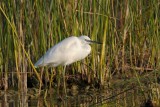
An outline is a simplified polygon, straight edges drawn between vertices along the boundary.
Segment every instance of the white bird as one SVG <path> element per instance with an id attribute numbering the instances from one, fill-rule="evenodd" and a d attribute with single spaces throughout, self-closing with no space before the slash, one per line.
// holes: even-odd
<path id="1" fill-rule="evenodd" d="M 45 66 L 51 66 L 55 67 L 61 65 L 65 66 L 77 61 L 81 60 L 88 56 L 90 54 L 91 50 L 91 46 L 88 44 L 95 43 L 102 44 L 100 43 L 95 41 L 91 41 L 91 39 L 87 36 L 82 36 L 78 37 L 72 36 L 70 37 L 69 37 L 65 39 L 49 49 L 46 53 L 46 54 L 41 57 L 35 64 L 34 66 L 36 67 Z"/>
<path id="2" fill-rule="evenodd" d="M 88 36 L 83 35 L 79 37 L 72 36 L 65 39 L 60 42 L 54 46 L 49 49 L 35 64 L 34 66 L 36 67 L 47 66 L 51 66 L 55 67 L 60 65 L 64 66 L 63 78 L 64 80 L 64 88 L 65 86 L 65 77 L 64 79 L 65 74 L 65 70 L 66 66 L 70 64 L 83 59 L 89 55 L 91 51 L 91 47 L 90 44 L 92 43 L 96 43 L 101 44 L 100 42 L 92 41 L 91 40 Z"/>

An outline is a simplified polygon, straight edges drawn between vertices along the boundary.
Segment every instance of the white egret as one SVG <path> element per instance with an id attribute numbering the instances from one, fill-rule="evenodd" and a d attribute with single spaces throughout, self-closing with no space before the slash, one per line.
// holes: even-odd
<path id="1" fill-rule="evenodd" d="M 65 39 L 60 42 L 54 46 L 49 49 L 35 64 L 34 66 L 36 67 L 45 66 L 51 66 L 55 67 L 60 65 L 64 66 L 63 76 L 64 82 L 64 88 L 66 88 L 65 85 L 65 77 L 64 79 L 65 74 L 65 70 L 66 66 L 70 64 L 83 59 L 89 55 L 91 51 L 91 46 L 88 44 L 95 43 L 101 44 L 100 42 L 92 41 L 91 40 L 88 36 L 83 35 L 79 37 L 72 36 Z M 66 91 L 65 92 L 66 94 Z"/>

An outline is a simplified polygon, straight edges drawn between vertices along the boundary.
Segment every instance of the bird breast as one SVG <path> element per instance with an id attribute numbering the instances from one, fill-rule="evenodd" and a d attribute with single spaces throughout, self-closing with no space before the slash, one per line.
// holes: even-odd
<path id="1" fill-rule="evenodd" d="M 90 45 L 87 44 L 83 45 L 78 41 L 76 42 L 75 42 L 68 48 L 69 49 L 65 51 L 66 53 L 65 52 L 65 57 L 64 62 L 66 62 L 65 65 L 68 65 L 72 63 L 83 59 L 88 56 L 88 55 L 91 51 L 91 49 Z"/>

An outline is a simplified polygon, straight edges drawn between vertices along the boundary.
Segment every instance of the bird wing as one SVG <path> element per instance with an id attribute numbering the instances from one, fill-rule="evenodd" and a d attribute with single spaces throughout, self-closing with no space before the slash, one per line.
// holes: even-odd
<path id="1" fill-rule="evenodd" d="M 47 66 L 45 65 L 55 66 L 53 67 L 60 65 L 65 65 L 65 63 L 71 59 L 73 59 L 69 57 L 74 56 L 75 53 L 74 53 L 77 48 L 76 49 L 77 45 L 76 44 L 78 39 L 76 38 L 78 37 L 70 37 L 66 39 L 65 39 L 57 44 L 57 45 L 54 46 L 47 51 L 45 55 L 44 55 L 37 61 L 35 65 L 36 67 L 41 66 Z"/>

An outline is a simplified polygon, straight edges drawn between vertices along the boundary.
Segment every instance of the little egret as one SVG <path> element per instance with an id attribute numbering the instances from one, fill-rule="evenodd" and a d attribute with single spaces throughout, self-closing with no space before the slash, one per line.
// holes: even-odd
<path id="1" fill-rule="evenodd" d="M 60 42 L 54 46 L 49 49 L 35 64 L 34 66 L 36 67 L 47 66 L 51 66 L 55 67 L 60 65 L 64 66 L 63 76 L 64 84 L 64 88 L 66 88 L 65 85 L 65 77 L 64 79 L 65 74 L 65 70 L 66 66 L 70 64 L 83 59 L 89 55 L 91 51 L 91 47 L 90 44 L 92 43 L 96 43 L 101 44 L 100 42 L 92 41 L 91 40 L 88 36 L 83 35 L 79 37 L 72 36 L 65 39 Z M 65 92 L 66 94 L 66 91 Z"/>

